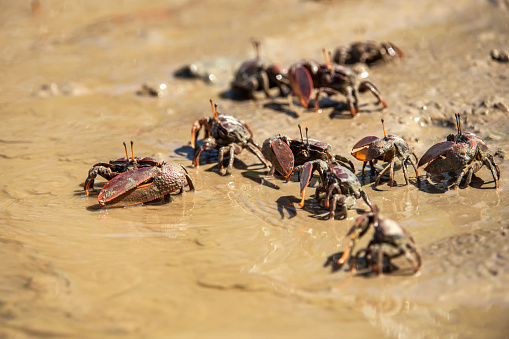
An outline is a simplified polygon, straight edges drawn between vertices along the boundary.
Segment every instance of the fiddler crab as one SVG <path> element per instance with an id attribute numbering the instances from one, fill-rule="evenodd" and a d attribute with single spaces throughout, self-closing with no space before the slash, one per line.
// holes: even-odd
<path id="1" fill-rule="evenodd" d="M 272 165 L 270 175 L 272 176 L 276 170 L 289 181 L 293 173 L 298 173 L 300 166 L 309 161 L 316 160 L 327 160 L 330 158 L 334 162 L 340 163 L 348 168 L 352 171 L 355 171 L 353 163 L 343 156 L 334 154 L 330 144 L 317 140 L 308 138 L 308 129 L 306 126 L 306 139 L 303 138 L 301 127 L 299 123 L 300 140 L 291 138 L 283 134 L 278 134 L 265 140 L 262 146 L 262 152 L 265 157 Z"/>
<path id="2" fill-rule="evenodd" d="M 253 134 L 247 124 L 231 115 L 227 114 L 218 114 L 217 105 L 214 105 L 212 99 L 210 99 L 212 110 L 212 117 L 205 117 L 195 122 L 192 127 L 191 136 L 191 145 L 194 149 L 194 154 L 192 163 L 194 167 L 199 167 L 199 160 L 201 153 L 210 148 L 218 150 L 219 155 L 218 159 L 219 173 L 224 172 L 223 158 L 226 151 L 229 155 L 229 162 L 226 170 L 226 174 L 231 174 L 235 155 L 239 155 L 245 147 L 258 158 L 266 168 L 270 164 L 264 157 L 259 146 L 253 139 Z M 205 141 L 203 145 L 197 146 L 197 141 L 199 132 L 203 125 L 205 128 Z"/>
<path id="3" fill-rule="evenodd" d="M 388 163 L 384 169 L 377 175 L 374 186 L 376 187 L 383 175 L 389 172 L 390 178 L 389 186 L 393 186 L 394 168 L 399 161 L 403 170 L 405 180 L 407 186 L 409 184 L 407 172 L 407 162 L 410 162 L 415 171 L 418 184 L 419 184 L 418 168 L 416 164 L 418 160 L 416 155 L 404 140 L 400 137 L 393 135 L 387 135 L 385 131 L 384 120 L 381 119 L 384 136 L 382 139 L 375 136 L 366 136 L 354 145 L 351 154 L 357 159 L 363 162 L 361 177 L 363 181 L 365 168 L 368 162 L 370 163 L 372 177 L 376 175 L 374 164 L 379 160 L 383 161 Z"/>
<path id="4" fill-rule="evenodd" d="M 358 261 L 363 260 L 366 266 L 378 275 L 385 272 L 389 273 L 393 271 L 395 267 L 391 262 L 395 258 L 402 256 L 410 263 L 415 274 L 418 274 L 422 265 L 422 260 L 414 240 L 410 234 L 401 226 L 396 221 L 386 218 L 381 217 L 377 206 L 375 205 L 373 211 L 358 217 L 347 234 L 349 242 L 341 257 L 335 262 L 339 267 L 349 262 L 350 266 L 350 271 L 355 274 L 356 272 Z M 366 248 L 361 249 L 351 258 L 355 245 L 356 239 L 364 236 L 370 228 L 371 225 L 374 229 L 374 233 L 373 237 L 369 242 Z"/>
<path id="5" fill-rule="evenodd" d="M 329 55 L 323 49 L 325 61 L 323 65 L 312 60 L 306 59 L 300 61 L 294 64 L 289 68 L 288 75 L 293 92 L 299 97 L 302 105 L 307 108 L 310 101 L 313 89 L 317 89 L 314 101 L 315 105 L 315 112 L 319 111 L 318 99 L 321 93 L 325 93 L 329 96 L 339 94 L 346 96 L 346 100 L 352 116 L 359 112 L 359 106 L 358 93 L 369 91 L 379 100 L 377 101 L 386 108 L 388 106 L 374 83 L 363 78 L 363 76 L 368 72 L 364 72 L 360 75 L 354 71 L 344 66 L 333 64 Z"/>
<path id="6" fill-rule="evenodd" d="M 308 162 L 301 166 L 299 174 L 300 176 L 300 191 L 302 199 L 298 206 L 304 207 L 305 191 L 309 183 L 314 172 L 317 171 L 319 175 L 319 183 L 315 190 L 315 199 L 319 200 L 324 198 L 324 206 L 329 209 L 329 217 L 332 221 L 335 216 L 335 212 L 337 207 L 341 208 L 343 215 L 347 217 L 347 209 L 351 208 L 357 199 L 362 198 L 372 211 L 373 207 L 367 195 L 362 189 L 360 182 L 353 172 L 349 169 L 337 163 L 326 162 L 322 160 L 314 160 Z M 325 193 L 325 197 L 322 197 L 322 193 Z"/>
<path id="7" fill-rule="evenodd" d="M 136 168 L 157 166 L 158 162 L 154 159 L 150 157 L 134 157 L 133 143 L 131 140 L 131 150 L 132 156 L 130 160 L 125 142 L 123 143 L 127 157 L 120 158 L 116 160 L 111 160 L 107 163 L 101 162 L 95 164 L 89 171 L 88 177 L 85 181 L 84 188 L 86 194 L 89 195 L 89 191 L 94 189 L 95 178 L 99 175 L 109 181 L 120 174 L 126 172 L 136 169 Z"/>
<path id="8" fill-rule="evenodd" d="M 335 49 L 333 60 L 336 63 L 340 65 L 350 65 L 358 63 L 363 63 L 370 65 L 382 62 L 389 62 L 395 59 L 404 57 L 404 52 L 391 42 L 384 42 L 380 43 L 368 40 L 364 42 L 355 42 L 347 46 L 341 46 Z"/>
<path id="9" fill-rule="evenodd" d="M 235 89 L 245 93 L 249 99 L 252 99 L 256 100 L 255 91 L 263 91 L 267 98 L 271 98 L 269 91 L 270 88 L 278 87 L 282 96 L 286 94 L 285 87 L 289 90 L 289 84 L 286 75 L 286 70 L 277 64 L 269 64 L 266 60 L 261 57 L 260 48 L 260 44 L 257 40 L 253 42 L 257 58 L 243 62 L 234 75 L 234 79 L 231 83 L 232 89 Z"/>
<path id="10" fill-rule="evenodd" d="M 85 183 L 84 189 L 88 196 L 88 190 L 93 188 L 94 179 L 98 174 L 108 180 L 101 190 L 98 196 L 98 201 L 101 206 L 112 206 L 117 207 L 128 206 L 152 201 L 164 196 L 168 196 L 172 193 L 177 192 L 182 193 L 187 182 L 190 191 L 194 191 L 194 185 L 190 176 L 182 165 L 174 163 L 159 163 L 152 158 L 142 158 L 134 157 L 133 153 L 133 144 L 131 141 L 131 148 L 132 156 L 129 160 L 125 143 L 126 157 L 107 163 L 99 163 L 93 166 Z"/>
<path id="11" fill-rule="evenodd" d="M 461 122 L 460 115 L 458 112 L 455 116 L 458 133 L 455 135 L 451 134 L 447 137 L 447 141 L 437 143 L 430 148 L 419 160 L 418 167 L 423 167 L 427 174 L 427 178 L 431 175 L 438 174 L 446 172 L 452 174 L 459 171 L 460 172 L 452 188 L 459 187 L 463 178 L 465 178 L 464 184 L 461 188 L 466 188 L 471 182 L 473 174 L 480 170 L 486 164 L 493 177 L 495 184 L 495 188 L 499 189 L 500 170 L 488 148 L 485 142 L 475 134 L 461 130 Z"/>

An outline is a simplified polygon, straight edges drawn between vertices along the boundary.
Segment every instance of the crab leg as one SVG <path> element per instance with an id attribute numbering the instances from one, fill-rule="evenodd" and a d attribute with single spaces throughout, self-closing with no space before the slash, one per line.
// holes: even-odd
<path id="1" fill-rule="evenodd" d="M 331 200 L 330 210 L 329 214 L 329 218 L 330 220 L 334 220 L 335 214 L 335 210 L 337 206 L 338 202 L 340 204 L 344 204 L 345 200 L 345 196 L 340 194 L 334 194 Z M 344 212 L 347 213 L 347 212 L 348 211 Z"/>
<path id="2" fill-rule="evenodd" d="M 270 164 L 265 158 L 257 146 L 254 142 L 255 141 L 250 140 L 249 142 L 248 140 L 247 146 L 248 150 L 252 153 L 261 161 L 264 166 L 264 167 L 268 168 L 270 165 Z"/>
<path id="3" fill-rule="evenodd" d="M 229 150 L 229 156 L 230 156 L 228 165 L 226 174 L 231 174 L 232 169 L 235 156 L 235 147 L 234 145 L 230 145 Z"/>
<path id="4" fill-rule="evenodd" d="M 373 94 L 386 109 L 388 107 L 385 101 L 382 97 L 381 94 L 377 88 L 372 82 L 368 81 L 363 81 L 359 86 L 359 91 L 362 93 L 368 90 L 372 92 Z"/>
<path id="5" fill-rule="evenodd" d="M 378 175 L 375 182 L 375 187 L 378 185 L 381 178 L 381 177 L 387 173 L 387 171 L 391 171 L 390 176 L 390 185 L 392 188 L 393 180 L 393 168 L 394 158 Z"/>

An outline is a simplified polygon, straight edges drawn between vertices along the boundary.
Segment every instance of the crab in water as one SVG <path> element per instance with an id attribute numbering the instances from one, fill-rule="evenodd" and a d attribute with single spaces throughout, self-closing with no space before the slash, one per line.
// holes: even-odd
<path id="1" fill-rule="evenodd" d="M 350 262 L 350 271 L 355 274 L 357 263 L 363 254 L 367 267 L 370 267 L 374 273 L 379 274 L 385 272 L 391 272 L 395 267 L 391 262 L 392 259 L 399 257 L 403 255 L 412 266 L 414 273 L 418 273 L 422 264 L 422 260 L 414 240 L 410 234 L 401 226 L 396 221 L 386 218 L 381 217 L 377 206 L 375 205 L 373 211 L 357 218 L 347 235 L 350 239 L 349 243 L 342 255 L 336 262 L 337 266 L 341 266 L 349 260 L 354 248 L 356 239 L 364 236 L 372 225 L 375 232 L 367 247 L 358 251 Z"/>
<path id="2" fill-rule="evenodd" d="M 278 87 L 280 91 L 281 96 L 285 96 L 285 86 L 288 90 L 289 84 L 286 75 L 286 70 L 277 64 L 270 64 L 260 56 L 260 45 L 258 41 L 253 41 L 253 42 L 257 58 L 243 62 L 235 74 L 234 79 L 231 84 L 232 88 L 245 93 L 249 99 L 257 100 L 256 99 L 254 92 L 262 90 L 267 98 L 271 98 L 269 91 L 270 88 Z"/>
<path id="3" fill-rule="evenodd" d="M 199 158 L 202 152 L 209 148 L 217 149 L 219 154 L 218 160 L 219 170 L 221 174 L 224 170 L 223 160 L 225 152 L 228 152 L 230 157 L 228 166 L 226 170 L 226 174 L 231 174 L 235 155 L 238 155 L 245 148 L 258 157 L 265 167 L 269 167 L 269 163 L 264 157 L 259 146 L 253 139 L 253 134 L 246 123 L 238 119 L 231 115 L 218 113 L 217 106 L 210 100 L 213 116 L 211 117 L 205 117 L 195 122 L 193 125 L 191 133 L 191 145 L 194 149 L 193 166 L 199 167 Z M 204 144 L 200 146 L 196 144 L 199 132 L 203 125 L 205 128 L 205 136 L 206 140 Z M 210 141 L 211 136 L 215 142 Z"/>
<path id="4" fill-rule="evenodd" d="M 127 172 L 118 175 L 104 185 L 98 197 L 98 201 L 101 206 L 111 206 L 120 207 L 133 205 L 152 201 L 164 196 L 168 196 L 172 193 L 178 192 L 182 193 L 186 184 L 189 185 L 189 191 L 194 191 L 194 184 L 186 169 L 182 165 L 175 163 L 163 163 L 154 166 L 137 168 Z"/>
<path id="5" fill-rule="evenodd" d="M 132 156 L 130 160 L 129 158 L 125 142 L 123 143 L 127 157 L 120 158 L 116 160 L 110 160 L 109 163 L 105 163 L 101 162 L 94 165 L 90 170 L 87 178 L 84 184 L 84 190 L 88 196 L 90 190 L 94 190 L 94 184 L 95 178 L 99 175 L 109 181 L 118 175 L 138 168 L 147 167 L 152 167 L 158 165 L 158 163 L 155 159 L 148 157 L 141 158 L 139 157 L 134 157 L 133 143 L 131 140 L 131 150 Z"/>
<path id="6" fill-rule="evenodd" d="M 301 140 L 292 139 L 288 136 L 283 134 L 278 134 L 265 140 L 262 146 L 262 153 L 265 157 L 272 165 L 270 175 L 273 175 L 276 170 L 289 181 L 293 173 L 298 171 L 300 166 L 311 160 L 328 160 L 329 158 L 338 163 L 349 168 L 351 171 L 355 171 L 353 163 L 346 158 L 340 155 L 333 154 L 332 145 L 321 141 L 308 138 L 308 130 L 306 127 L 306 139 L 303 138 L 301 126 L 298 124 Z"/>
<path id="7" fill-rule="evenodd" d="M 333 64 L 324 49 L 325 64 L 320 64 L 314 61 L 308 59 L 302 60 L 292 65 L 289 69 L 288 74 L 292 90 L 300 99 L 302 105 L 307 108 L 310 101 L 313 88 L 317 90 L 314 101 L 315 105 L 315 111 L 319 112 L 318 100 L 321 93 L 325 93 L 329 96 L 339 94 L 345 95 L 352 116 L 359 112 L 359 107 L 358 92 L 362 93 L 368 91 L 372 92 L 381 104 L 385 107 L 388 107 L 375 84 L 363 78 L 367 72 L 358 73 L 344 66 Z"/>
<path id="8" fill-rule="evenodd" d="M 365 137 L 355 144 L 351 153 L 355 158 L 363 162 L 361 178 L 364 180 L 364 173 L 366 165 L 369 161 L 371 169 L 371 175 L 375 176 L 376 173 L 374 165 L 378 159 L 388 163 L 386 167 L 380 172 L 376 178 L 374 186 L 376 187 L 383 175 L 389 172 L 390 178 L 390 182 L 389 186 L 393 187 L 394 167 L 398 161 L 402 167 L 407 186 L 409 184 L 407 172 L 407 162 L 411 163 L 415 170 L 418 184 L 419 182 L 418 168 L 416 164 L 418 160 L 416 155 L 402 138 L 394 135 L 386 135 L 384 124 L 384 119 L 381 120 L 384 134 L 384 138 L 381 139 L 374 136 L 369 136 Z"/>
<path id="9" fill-rule="evenodd" d="M 473 174 L 480 170 L 485 164 L 491 172 L 497 189 L 499 188 L 500 170 L 494 159 L 493 155 L 489 151 L 488 147 L 484 141 L 476 135 L 470 132 L 465 132 L 461 130 L 461 124 L 460 113 L 455 114 L 458 135 L 449 134 L 446 141 L 438 143 L 429 148 L 419 161 L 418 167 L 423 167 L 427 174 L 427 178 L 431 175 L 443 173 L 447 172 L 451 174 L 460 171 L 457 179 L 452 186 L 454 188 L 459 187 L 463 178 L 465 177 L 465 181 L 462 188 L 466 188 L 470 184 Z"/>
<path id="10" fill-rule="evenodd" d="M 321 160 L 316 160 L 308 162 L 301 166 L 300 171 L 300 191 L 302 198 L 299 206 L 303 207 L 305 196 L 305 190 L 310 181 L 314 171 L 318 171 L 319 177 L 319 184 L 316 188 L 315 193 L 315 199 L 321 199 L 321 194 L 325 193 L 324 207 L 329 208 L 329 217 L 332 221 L 334 219 L 336 207 L 341 207 L 346 218 L 347 215 L 347 209 L 351 208 L 357 199 L 362 198 L 372 211 L 373 207 L 367 195 L 362 189 L 361 185 L 354 173 L 347 168 L 336 163 L 332 163 Z"/>
<path id="11" fill-rule="evenodd" d="M 358 63 L 363 63 L 370 65 L 382 62 L 388 62 L 398 58 L 404 58 L 404 53 L 396 45 L 390 42 L 385 42 L 379 43 L 375 41 L 368 41 L 362 42 L 355 42 L 347 46 L 341 46 L 335 49 L 333 60 L 336 63 L 340 65 L 350 65 Z"/>

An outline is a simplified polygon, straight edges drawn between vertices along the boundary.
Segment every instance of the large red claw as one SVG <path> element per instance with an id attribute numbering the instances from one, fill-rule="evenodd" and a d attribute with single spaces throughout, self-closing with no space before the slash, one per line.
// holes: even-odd
<path id="1" fill-rule="evenodd" d="M 98 201 L 100 205 L 104 206 L 104 204 L 135 188 L 140 184 L 153 176 L 155 171 L 156 171 L 155 167 L 143 167 L 134 170 L 122 173 L 116 176 L 111 180 L 106 183 L 103 187 L 98 197 Z"/>
<path id="2" fill-rule="evenodd" d="M 426 152 L 420 159 L 418 164 L 418 168 L 424 166 L 425 168 L 427 164 L 452 148 L 455 144 L 454 142 L 450 141 L 443 141 L 445 142 L 440 142 L 434 145 L 430 148 Z"/>
<path id="3" fill-rule="evenodd" d="M 299 97 L 303 106 L 307 108 L 310 101 L 313 88 L 313 82 L 310 74 L 308 70 L 304 67 L 300 66 L 291 70 L 290 75 L 290 83 L 293 90 Z"/>
<path id="4" fill-rule="evenodd" d="M 291 150 L 288 145 L 284 142 L 278 139 L 271 142 L 271 147 L 277 161 L 273 164 L 276 169 L 279 173 L 285 177 L 289 178 L 291 174 L 294 167 L 294 156 Z"/>
<path id="5" fill-rule="evenodd" d="M 353 146 L 351 154 L 358 160 L 363 161 L 369 161 L 374 159 L 374 157 L 373 157 L 368 154 L 369 152 L 369 146 L 376 140 L 378 140 L 378 137 L 374 136 L 369 136 L 365 137 L 359 141 Z"/>

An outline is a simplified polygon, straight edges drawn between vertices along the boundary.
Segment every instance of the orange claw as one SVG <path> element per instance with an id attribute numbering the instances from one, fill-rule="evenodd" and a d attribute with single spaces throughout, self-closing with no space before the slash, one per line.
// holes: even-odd
<path id="1" fill-rule="evenodd" d="M 304 203 L 305 195 L 305 189 L 303 189 L 301 193 L 302 197 L 301 202 L 299 204 L 300 207 L 303 207 Z"/>
<path id="2" fill-rule="evenodd" d="M 348 258 L 350 254 L 351 247 L 348 247 L 343 254 L 340 259 L 337 260 L 337 265 L 343 265 Z"/>

